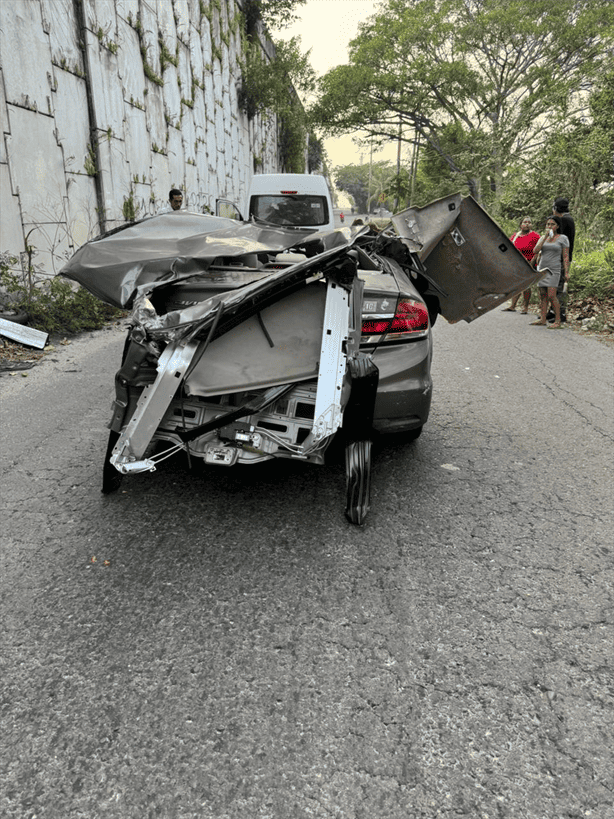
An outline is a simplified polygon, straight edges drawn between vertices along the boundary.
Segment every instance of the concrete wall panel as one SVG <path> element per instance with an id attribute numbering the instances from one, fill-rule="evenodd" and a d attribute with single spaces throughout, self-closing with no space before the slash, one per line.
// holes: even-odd
<path id="1" fill-rule="evenodd" d="M 118 22 L 118 40 L 119 48 L 117 53 L 118 59 L 118 68 L 122 83 L 123 97 L 126 102 L 131 102 L 145 109 L 145 96 L 144 92 L 146 85 L 140 50 L 140 44 L 137 32 L 127 23 L 119 17 Z"/>
<path id="2" fill-rule="evenodd" d="M 175 23 L 173 3 L 168 0 L 157 0 L 156 7 L 158 30 L 162 37 L 165 46 L 174 57 L 177 44 L 177 32 Z"/>
<path id="3" fill-rule="evenodd" d="M 211 28 L 209 21 L 206 17 L 203 16 L 201 22 L 201 45 L 203 57 L 203 68 L 205 72 L 211 71 L 212 57 L 212 51 Z"/>
<path id="4" fill-rule="evenodd" d="M 145 111 L 127 104 L 125 129 L 126 141 L 126 157 L 128 162 L 131 181 L 137 177 L 140 182 L 149 180 L 151 147 L 149 143 L 149 136 Z"/>
<path id="5" fill-rule="evenodd" d="M 9 132 L 9 125 L 4 86 L 2 75 L 2 71 L 0 68 L 0 163 L 5 163 L 8 161 L 4 137 L 4 134 Z"/>
<path id="6" fill-rule="evenodd" d="M 185 167 L 185 161 L 183 147 L 183 142 L 181 132 L 174 128 L 170 128 L 169 133 L 167 146 L 168 152 L 168 165 L 170 173 L 172 186 L 181 189 L 184 187 Z"/>
<path id="7" fill-rule="evenodd" d="M 132 184 L 132 195 L 135 206 L 137 220 L 153 215 L 156 212 L 155 203 L 151 201 L 151 186 L 148 184 L 139 183 Z"/>
<path id="8" fill-rule="evenodd" d="M 195 85 L 194 90 L 194 96 L 193 100 L 194 104 L 193 112 L 195 128 L 196 139 L 204 142 L 206 130 L 206 114 L 204 94 L 203 90 Z"/>
<path id="9" fill-rule="evenodd" d="M 86 21 L 86 25 L 93 33 L 97 35 L 102 42 L 116 42 L 117 38 L 117 21 L 115 0 L 84 0 L 84 4 Z"/>
<path id="10" fill-rule="evenodd" d="M 142 44 L 146 51 L 146 58 L 149 65 L 153 71 L 157 76 L 161 76 L 160 51 L 158 37 L 158 19 L 154 11 L 146 2 L 142 2 L 140 8 L 140 20 Z"/>
<path id="11" fill-rule="evenodd" d="M 171 127 L 175 127 L 180 123 L 181 113 L 181 96 L 178 81 L 178 75 L 177 68 L 173 65 L 167 65 L 163 74 L 164 86 L 164 90 L 165 113 L 169 121 L 168 123 Z"/>
<path id="12" fill-rule="evenodd" d="M 7 102 L 51 115 L 51 87 L 50 80 L 52 76 L 51 54 L 49 40 L 42 27 L 42 17 L 40 4 L 31 0 L 11 0 L 11 14 L 2 14 L 2 50 L 7 52 L 2 62 Z"/>
<path id="13" fill-rule="evenodd" d="M 36 224 L 36 243 L 49 242 L 42 259 L 51 266 L 62 253 L 104 230 L 122 224 L 133 203 L 141 216 L 165 206 L 170 186 L 182 187 L 191 206 L 200 213 L 207 204 L 214 211 L 216 196 L 226 196 L 241 206 L 257 154 L 261 173 L 278 171 L 276 118 L 257 117 L 251 122 L 239 111 L 236 88 L 240 81 L 241 31 L 232 24 L 242 0 L 205 0 L 214 25 L 202 14 L 200 0 L 83 0 L 87 30 L 83 33 L 73 0 L 0 0 L 2 11 L 9 2 L 12 14 L 3 14 L 0 47 L 0 111 L 3 138 L 0 143 L 1 250 L 21 251 L 26 231 Z M 161 67 L 159 33 L 167 52 L 164 72 Z M 83 58 L 80 43 L 85 45 L 87 60 Z M 107 223 L 99 221 L 98 207 Z M 217 56 L 213 59 L 212 34 Z"/>
<path id="14" fill-rule="evenodd" d="M 150 147 L 153 152 L 160 151 L 166 151 L 167 129 L 165 114 L 164 100 L 162 94 L 156 94 L 154 90 L 156 87 L 153 83 L 146 81 L 148 93 L 146 97 L 147 101 L 146 111 L 147 125 L 149 133 Z"/>
<path id="15" fill-rule="evenodd" d="M 0 252 L 9 252 L 16 256 L 25 249 L 19 201 L 17 196 L 13 195 L 8 164 L 0 164 L 0 210 L 2 214 L 0 221 Z"/>
<path id="16" fill-rule="evenodd" d="M 55 221 L 62 218 L 64 200 L 66 193 L 63 155 L 55 136 L 55 123 L 53 118 L 39 115 L 29 110 L 8 105 L 11 134 L 6 136 L 7 151 L 14 189 L 18 193 L 24 222 Z"/>
<path id="17" fill-rule="evenodd" d="M 28 245 L 35 249 L 33 260 L 37 274 L 45 278 L 52 277 L 59 272 L 73 252 L 67 232 L 66 212 L 65 203 L 63 203 L 63 210 L 64 220 L 56 222 L 24 222 L 23 228 L 28 238 Z"/>
<path id="18" fill-rule="evenodd" d="M 187 0 L 173 0 L 173 9 L 176 22 L 176 27 L 177 37 L 181 42 L 185 44 L 189 43 L 190 14 L 189 7 Z"/>
<path id="19" fill-rule="evenodd" d="M 128 22 L 131 20 L 134 22 L 137 20 L 139 12 L 139 0 L 116 0 L 116 6 L 117 16 Z"/>
<path id="20" fill-rule="evenodd" d="M 99 144 L 101 167 L 99 173 L 101 181 L 103 194 L 103 201 L 108 230 L 125 222 L 123 215 L 123 206 L 125 199 L 130 196 L 130 185 L 129 166 L 125 156 L 125 145 L 123 141 L 113 138 L 102 138 Z"/>
<path id="21" fill-rule="evenodd" d="M 84 175 L 67 174 L 67 199 L 68 221 L 68 233 L 70 245 L 75 249 L 99 234 L 99 224 L 96 210 L 97 206 L 95 183 L 93 177 Z"/>
<path id="22" fill-rule="evenodd" d="M 189 47 L 180 42 L 177 47 L 178 67 L 178 81 L 180 84 L 180 96 L 187 100 L 191 100 L 192 96 L 192 75 L 190 61 L 190 54 Z"/>
<path id="23" fill-rule="evenodd" d="M 87 109 L 87 101 L 85 81 L 79 77 L 61 69 L 56 69 L 56 91 L 54 95 L 54 104 L 57 139 L 63 150 L 65 168 L 67 172 L 87 174 L 85 166 L 88 155 L 88 146 L 91 142 L 91 138 L 88 121 L 82 117 L 82 111 Z"/>
<path id="24" fill-rule="evenodd" d="M 187 163 L 191 164 L 195 162 L 196 154 L 196 130 L 194 120 L 194 111 L 184 104 L 181 132 L 184 149 L 184 155 Z"/>
<path id="25" fill-rule="evenodd" d="M 42 17 L 46 22 L 45 28 L 49 33 L 49 39 L 52 62 L 56 65 L 78 74 L 84 75 L 83 56 L 79 44 L 78 26 L 76 21 L 74 5 L 68 6 L 62 3 L 58 3 L 53 0 L 41 0 Z"/>
<path id="26" fill-rule="evenodd" d="M 124 107 L 122 89 L 118 71 L 118 57 L 100 44 L 98 40 L 91 32 L 87 31 L 86 35 L 91 75 L 91 87 L 94 106 L 96 110 L 96 127 L 101 131 L 110 131 L 114 137 L 123 138 Z"/>
<path id="27" fill-rule="evenodd" d="M 184 195 L 185 207 L 196 212 L 202 212 L 202 206 L 201 197 L 202 193 L 200 180 L 197 168 L 187 163 L 185 169 L 185 191 Z"/>
<path id="28" fill-rule="evenodd" d="M 172 185 L 170 172 L 167 157 L 153 152 L 151 164 L 152 195 L 154 196 L 157 208 L 159 208 L 168 203 L 168 193 Z"/>

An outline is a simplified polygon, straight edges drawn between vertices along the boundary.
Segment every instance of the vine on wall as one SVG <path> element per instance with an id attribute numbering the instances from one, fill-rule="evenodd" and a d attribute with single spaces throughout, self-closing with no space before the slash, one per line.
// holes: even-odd
<path id="1" fill-rule="evenodd" d="M 283 170 L 288 172 L 305 173 L 305 157 L 308 135 L 308 122 L 306 113 L 295 91 L 311 92 L 315 85 L 315 74 L 306 56 L 301 53 L 298 37 L 287 42 L 281 41 L 275 44 L 275 53 L 272 59 L 265 56 L 258 38 L 257 23 L 260 18 L 254 11 L 254 3 L 247 3 L 244 9 L 245 19 L 245 34 L 243 38 L 242 82 L 238 93 L 239 105 L 251 120 L 257 115 L 265 117 L 277 114 L 279 125 L 279 157 Z"/>

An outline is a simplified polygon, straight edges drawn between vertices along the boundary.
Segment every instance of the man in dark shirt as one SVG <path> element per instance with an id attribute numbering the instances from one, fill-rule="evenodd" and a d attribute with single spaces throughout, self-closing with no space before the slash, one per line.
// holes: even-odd
<path id="1" fill-rule="evenodd" d="M 552 212 L 556 216 L 561 217 L 561 234 L 567 236 L 569 243 L 569 264 L 571 265 L 572 260 L 575 236 L 575 222 L 569 211 L 569 200 L 564 197 L 557 197 L 554 201 Z M 566 310 L 567 294 L 565 288 L 566 281 L 563 275 L 561 275 L 557 289 L 557 295 L 561 308 L 561 322 L 566 322 Z M 552 320 L 554 320 L 554 314 L 552 314 Z"/>

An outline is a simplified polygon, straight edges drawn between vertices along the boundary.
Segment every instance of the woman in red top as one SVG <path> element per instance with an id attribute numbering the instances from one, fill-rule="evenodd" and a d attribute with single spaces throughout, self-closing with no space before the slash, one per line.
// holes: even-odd
<path id="1" fill-rule="evenodd" d="M 528 216 L 521 221 L 519 230 L 514 234 L 510 238 L 515 247 L 522 253 L 529 263 L 532 263 L 534 256 L 534 249 L 540 237 L 538 233 L 532 230 L 532 221 Z M 523 291 L 523 307 L 520 314 L 527 314 L 531 295 L 531 289 Z M 506 311 L 515 311 L 520 294 L 516 294 L 512 299 L 510 307 L 502 308 Z"/>

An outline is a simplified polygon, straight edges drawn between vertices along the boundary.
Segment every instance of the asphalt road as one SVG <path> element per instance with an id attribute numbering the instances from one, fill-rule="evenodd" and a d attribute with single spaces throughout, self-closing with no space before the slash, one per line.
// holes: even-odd
<path id="1" fill-rule="evenodd" d="M 529 327 L 527 317 L 495 311 L 471 325 L 435 325 L 434 398 L 431 419 L 416 444 L 392 438 L 379 444 L 375 457 L 371 513 L 362 529 L 344 521 L 344 469 L 283 463 L 190 476 L 177 465 L 125 480 L 120 493 L 106 498 L 98 491 L 112 386 L 123 340 L 118 331 L 101 332 L 62 347 L 26 375 L 0 377 L 2 448 L 2 596 L 0 814 L 7 819 L 571 819 L 612 819 L 614 794 L 613 451 L 614 348 L 570 332 Z"/>

